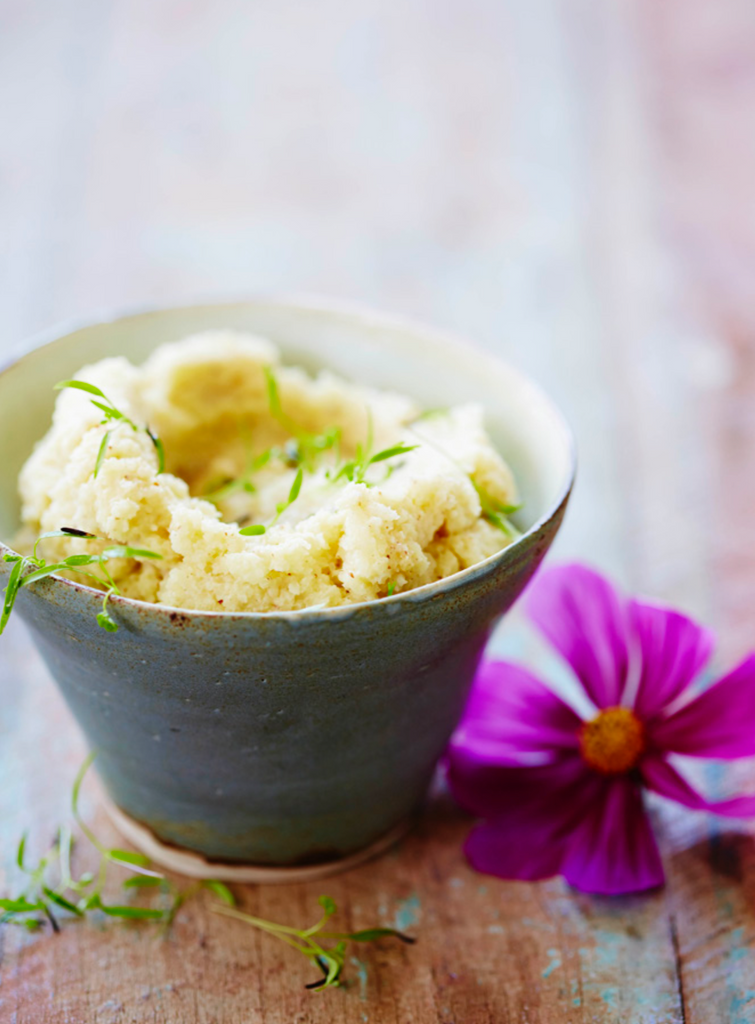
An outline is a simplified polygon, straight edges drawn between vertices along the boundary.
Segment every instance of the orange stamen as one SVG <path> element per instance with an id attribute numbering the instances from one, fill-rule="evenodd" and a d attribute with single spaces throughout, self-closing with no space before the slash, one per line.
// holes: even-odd
<path id="1" fill-rule="evenodd" d="M 627 772 L 637 764 L 645 748 L 645 731 L 642 723 L 631 709 L 623 707 L 617 706 L 601 710 L 596 717 L 584 724 L 580 733 L 580 745 L 583 758 L 591 767 L 604 774 L 617 774 Z"/>

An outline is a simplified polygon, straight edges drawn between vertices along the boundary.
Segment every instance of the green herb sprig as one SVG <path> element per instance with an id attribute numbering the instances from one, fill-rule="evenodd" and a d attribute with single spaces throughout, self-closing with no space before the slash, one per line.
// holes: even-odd
<path id="1" fill-rule="evenodd" d="M 442 407 L 431 407 L 424 410 L 417 416 L 413 422 L 421 422 L 429 419 L 433 419 L 448 416 L 450 412 L 450 408 L 447 406 Z"/>
<path id="2" fill-rule="evenodd" d="M 65 527 L 58 530 L 43 533 L 36 539 L 31 556 L 5 554 L 2 561 L 13 564 L 5 590 L 0 619 L 0 634 L 1 636 L 9 620 L 21 589 L 62 571 L 70 571 L 94 581 L 99 585 L 107 584 L 107 589 L 104 596 L 102 610 L 97 616 L 97 623 L 108 632 L 117 632 L 118 626 L 109 614 L 107 608 L 111 595 L 121 593 L 107 568 L 107 562 L 116 558 L 161 559 L 161 555 L 155 552 L 125 545 L 108 546 L 99 554 L 82 553 L 69 556 L 61 561 L 49 564 L 38 555 L 38 545 L 45 539 L 64 536 L 93 540 L 99 539 L 95 535 L 73 528 Z M 87 566 L 98 566 L 102 573 L 102 577 L 87 570 Z"/>
<path id="3" fill-rule="evenodd" d="M 325 931 L 325 926 L 338 909 L 330 896 L 320 896 L 321 917 L 314 925 L 301 929 L 264 920 L 238 910 L 233 892 L 220 880 L 206 880 L 194 883 L 183 889 L 152 867 L 149 858 L 139 853 L 105 846 L 85 822 L 79 812 L 79 796 L 84 779 L 97 754 L 91 753 L 84 761 L 74 781 L 71 798 L 71 809 L 74 823 L 99 857 L 95 871 L 74 876 L 71 863 L 74 838 L 70 825 L 61 826 L 50 849 L 33 865 L 27 864 L 26 853 L 27 834 L 22 835 L 16 850 L 16 865 L 28 878 L 19 896 L 0 899 L 0 923 L 16 923 L 34 931 L 49 922 L 55 932 L 60 932 L 59 911 L 64 910 L 75 919 L 83 919 L 96 910 L 114 918 L 160 922 L 165 932 L 169 929 L 181 907 L 191 898 L 203 890 L 211 892 L 219 900 L 210 906 L 214 912 L 233 917 L 277 938 L 298 951 L 319 968 L 323 976 L 305 987 L 314 991 L 340 986 L 348 942 L 365 943 L 391 937 L 411 945 L 415 940 L 392 928 L 379 927 L 353 932 Z M 108 868 L 114 864 L 131 874 L 122 884 L 127 892 L 155 893 L 161 897 L 162 906 L 139 906 L 131 903 L 113 904 L 104 901 L 103 894 L 108 877 Z"/>
<path id="4" fill-rule="evenodd" d="M 99 910 L 109 916 L 136 919 L 157 919 L 164 916 L 162 909 L 103 903 L 102 893 L 106 882 L 108 864 L 116 864 L 155 882 L 162 880 L 163 876 L 151 869 L 149 859 L 141 854 L 115 848 L 109 849 L 97 839 L 82 819 L 78 807 L 79 794 L 83 780 L 95 756 L 90 753 L 78 772 L 72 789 L 71 808 L 74 822 L 99 854 L 99 862 L 95 872 L 86 872 L 77 878 L 72 874 L 71 857 L 74 841 L 71 826 L 60 826 L 50 848 L 33 867 L 26 864 L 26 833 L 22 837 L 17 847 L 16 864 L 29 880 L 19 897 L 0 899 L 0 923 L 17 922 L 32 930 L 39 927 L 48 919 L 56 933 L 60 928 L 56 914 L 62 909 L 79 918 L 94 910 Z"/>
<path id="5" fill-rule="evenodd" d="M 319 434 L 313 433 L 303 428 L 282 409 L 277 380 L 271 367 L 267 365 L 264 369 L 269 407 L 271 415 L 292 438 L 281 448 L 273 449 L 275 456 L 282 459 L 292 466 L 303 465 L 309 472 L 314 470 L 320 456 L 326 451 L 339 448 L 341 433 L 340 427 L 332 427 Z"/>
<path id="6" fill-rule="evenodd" d="M 366 483 L 366 474 L 371 466 L 407 453 L 417 448 L 417 445 L 410 446 L 399 444 L 383 450 L 373 455 L 369 454 L 372 444 L 371 422 L 366 445 L 358 444 L 355 459 L 344 463 L 336 472 L 328 474 L 332 484 L 344 478 L 351 482 Z M 256 536 L 264 534 L 269 527 L 274 525 L 286 509 L 292 505 L 299 495 L 303 480 L 303 467 L 300 466 L 294 479 L 287 499 L 276 506 L 276 515 L 269 525 L 255 524 L 244 527 L 239 531 L 242 536 Z"/>
<path id="7" fill-rule="evenodd" d="M 372 417 L 368 413 L 368 433 L 366 443 L 357 445 L 355 458 L 342 463 L 340 459 L 341 428 L 334 426 L 318 434 L 306 430 L 284 411 L 281 401 L 277 379 L 271 367 L 265 365 L 264 370 L 270 416 L 291 436 L 282 446 L 276 445 L 257 456 L 252 456 L 247 443 L 247 462 L 245 468 L 238 477 L 223 481 L 206 492 L 202 497 L 217 503 L 240 491 L 252 494 L 256 491 L 252 476 L 272 460 L 279 460 L 297 470 L 288 498 L 276 506 L 276 515 L 269 524 L 254 523 L 240 529 L 241 536 L 259 536 L 265 533 L 295 501 L 301 490 L 304 471 L 314 472 L 322 455 L 329 450 L 335 453 L 335 467 L 325 474 L 332 484 L 342 479 L 367 484 L 366 475 L 371 466 L 410 452 L 419 446 L 398 444 L 373 454 L 373 436 Z M 394 467 L 389 467 L 388 476 Z"/>
<path id="8" fill-rule="evenodd" d="M 303 479 L 303 468 L 300 466 L 292 483 L 287 499 L 281 502 L 276 505 L 276 514 L 272 521 L 267 526 L 260 524 L 253 524 L 239 530 L 241 536 L 252 536 L 264 534 L 269 526 L 275 525 L 280 517 L 297 499 L 301 490 Z"/>
<path id="9" fill-rule="evenodd" d="M 483 517 L 502 532 L 510 539 L 516 539 L 522 535 L 516 528 L 507 518 L 521 509 L 522 505 L 506 505 L 493 497 L 471 477 L 469 477 L 479 497 Z"/>
<path id="10" fill-rule="evenodd" d="M 305 430 L 282 409 L 277 380 L 271 368 L 267 365 L 264 369 L 269 409 L 272 417 L 291 436 L 281 445 L 275 445 L 256 456 L 252 454 L 248 438 L 244 438 L 247 451 L 246 466 L 236 478 L 228 478 L 212 484 L 201 496 L 217 505 L 238 491 L 250 494 L 256 493 L 256 487 L 253 481 L 253 476 L 272 461 L 279 461 L 290 467 L 313 472 L 321 455 L 330 449 L 339 452 L 341 433 L 340 427 L 332 427 L 319 434 Z M 292 490 L 297 489 L 294 498 L 278 506 L 275 522 L 296 497 L 301 487 L 298 472 Z M 246 536 L 263 534 L 267 527 L 256 524 L 241 531 Z"/>
<path id="11" fill-rule="evenodd" d="M 355 458 L 342 465 L 333 477 L 333 483 L 344 477 L 351 482 L 368 484 L 366 475 L 371 466 L 395 457 L 406 454 L 420 446 L 399 444 L 369 456 L 364 447 L 358 444 Z"/>
<path id="12" fill-rule="evenodd" d="M 330 896 L 320 896 L 318 900 L 323 912 L 318 921 L 308 928 L 302 929 L 277 924 L 251 915 L 229 906 L 215 903 L 211 908 L 214 912 L 240 920 L 276 937 L 306 957 L 322 971 L 323 977 L 307 985 L 307 989 L 320 991 L 340 985 L 345 962 L 345 955 L 349 943 L 364 943 L 386 938 L 395 938 L 407 944 L 413 944 L 416 940 L 392 928 L 381 927 L 352 932 L 326 931 L 324 926 L 337 911 L 336 903 Z"/>
<path id="13" fill-rule="evenodd" d="M 239 532 L 241 536 L 259 536 L 266 533 L 267 527 L 263 524 L 251 524 L 240 529 Z"/>
<path id="14" fill-rule="evenodd" d="M 255 494 L 257 489 L 252 478 L 261 469 L 270 462 L 274 455 L 274 449 L 269 449 L 256 456 L 252 454 L 249 443 L 245 440 L 245 445 L 247 452 L 245 468 L 239 476 L 234 478 L 224 478 L 212 484 L 207 490 L 202 493 L 201 497 L 217 505 L 235 493 L 242 492 L 249 494 Z"/>
<path id="15" fill-rule="evenodd" d="M 94 478 L 97 477 L 103 463 L 114 427 L 120 425 L 126 425 L 136 432 L 140 429 L 137 424 L 116 407 L 103 391 L 94 385 L 79 380 L 66 380 L 55 385 L 55 390 L 72 389 L 80 390 L 96 397 L 90 399 L 93 405 L 103 412 L 102 425 L 114 424 L 113 428 L 107 430 L 102 439 L 94 467 Z M 147 425 L 144 429 L 156 449 L 158 460 L 158 473 L 165 473 L 165 450 L 162 442 Z"/>
<path id="16" fill-rule="evenodd" d="M 371 466 L 408 453 L 416 449 L 420 445 L 410 445 L 398 444 L 372 454 L 374 439 L 372 415 L 368 411 L 368 423 L 367 436 L 365 444 L 357 444 L 354 459 L 346 461 L 330 476 L 333 483 L 344 478 L 351 482 L 364 483 L 370 486 L 366 480 L 367 473 Z"/>

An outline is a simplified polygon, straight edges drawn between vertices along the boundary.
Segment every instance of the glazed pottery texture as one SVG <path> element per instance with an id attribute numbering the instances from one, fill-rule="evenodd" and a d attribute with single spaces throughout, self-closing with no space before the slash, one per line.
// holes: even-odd
<path id="1" fill-rule="evenodd" d="M 95 624 L 102 596 L 82 585 L 49 579 L 21 591 L 17 605 L 90 745 L 98 751 L 97 769 L 113 801 L 163 840 L 219 860 L 280 866 L 324 862 L 346 856 L 374 842 L 417 809 L 462 708 L 492 625 L 515 601 L 538 566 L 559 528 L 573 480 L 574 460 L 570 434 L 557 411 L 535 386 L 489 354 L 411 323 L 368 312 L 314 302 L 261 300 L 142 313 L 48 336 L 0 373 L 0 537 L 8 543 L 18 526 L 16 478 L 23 461 L 49 424 L 56 384 L 86 363 L 121 353 L 137 363 L 158 345 L 200 330 L 227 327 L 264 334 L 280 345 L 286 361 L 313 368 L 326 366 L 354 380 L 407 393 L 429 408 L 477 399 L 485 406 L 489 432 L 516 474 L 525 501 L 518 526 L 526 532 L 518 543 L 456 576 L 403 595 L 339 609 L 257 614 L 199 613 L 115 598 L 110 607 L 120 631 L 109 635 Z M 0 589 L 7 579 L 8 566 L 0 562 Z"/>

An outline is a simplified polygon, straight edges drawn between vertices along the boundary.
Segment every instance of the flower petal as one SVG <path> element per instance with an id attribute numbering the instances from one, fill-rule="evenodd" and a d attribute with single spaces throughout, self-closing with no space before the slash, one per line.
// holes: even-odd
<path id="1" fill-rule="evenodd" d="M 554 826 L 547 818 L 529 821 L 513 821 L 506 818 L 491 822 L 484 822 L 474 827 L 464 846 L 465 853 L 472 867 L 480 872 L 509 880 L 534 881 L 551 877 L 560 873 L 565 843 L 563 838 L 557 839 Z"/>
<path id="2" fill-rule="evenodd" d="M 567 749 L 577 749 L 581 720 L 560 698 L 535 676 L 518 665 L 501 661 L 491 661 L 484 664 L 478 672 L 464 717 L 451 742 L 451 751 L 464 751 L 481 761 L 502 764 L 522 763 L 523 755 L 546 753 Z"/>
<path id="3" fill-rule="evenodd" d="M 626 608 L 622 599 L 606 579 L 587 567 L 577 564 L 568 564 L 545 571 L 535 578 L 528 591 L 524 604 L 530 617 L 549 641 L 570 664 L 591 700 L 600 708 L 618 704 L 624 687 L 628 662 Z"/>
<path id="4" fill-rule="evenodd" d="M 446 764 L 446 774 L 450 789 L 458 803 L 473 814 L 486 818 L 496 818 L 502 816 L 558 816 L 563 813 L 570 816 L 572 808 L 580 813 L 591 793 L 590 781 L 597 777 L 577 755 L 567 755 L 557 762 L 533 767 L 492 765 L 478 760 L 473 753 L 451 749 Z"/>
<path id="5" fill-rule="evenodd" d="M 654 835 L 644 809 L 641 788 L 628 775 L 602 780 L 602 790 L 593 801 L 587 814 L 569 841 L 562 871 L 570 885 L 587 892 L 610 895 L 646 890 L 663 884 L 664 872 Z"/>
<path id="6" fill-rule="evenodd" d="M 661 750 L 708 758 L 730 759 L 755 755 L 755 655 L 751 655 L 731 672 L 663 720 L 653 725 L 651 731 L 652 744 Z"/>
<path id="7" fill-rule="evenodd" d="M 637 639 L 640 656 L 640 671 L 636 698 L 632 703 L 640 718 L 646 721 L 659 713 L 682 693 L 687 686 L 694 680 L 710 659 L 714 644 L 714 634 L 684 615 L 672 609 L 637 600 L 631 600 L 627 606 L 632 633 Z"/>
<path id="8" fill-rule="evenodd" d="M 483 768 L 468 792 L 469 778 L 461 782 L 453 771 L 448 774 L 452 791 L 459 801 L 478 813 L 487 813 L 490 819 L 476 826 L 468 838 L 465 849 L 472 866 L 481 871 L 509 879 L 533 880 L 559 874 L 567 842 L 600 786 L 600 781 L 578 758 L 570 757 L 558 764 L 530 769 L 521 768 L 499 769 Z"/>
<path id="9" fill-rule="evenodd" d="M 648 787 L 663 796 L 692 809 L 703 810 L 725 816 L 744 818 L 755 816 L 755 794 L 739 796 L 720 801 L 708 801 L 690 785 L 676 769 L 661 755 L 649 755 L 643 759 L 640 767 L 644 779 Z"/>

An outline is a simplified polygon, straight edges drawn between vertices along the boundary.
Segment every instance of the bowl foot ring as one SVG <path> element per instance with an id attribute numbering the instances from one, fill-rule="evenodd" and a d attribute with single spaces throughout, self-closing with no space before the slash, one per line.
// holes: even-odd
<path id="1" fill-rule="evenodd" d="M 403 838 L 413 824 L 413 817 L 408 817 L 367 847 L 340 859 L 319 864 L 281 867 L 216 861 L 210 861 L 197 852 L 164 843 L 148 828 L 124 812 L 106 797 L 103 803 L 114 825 L 128 842 L 162 868 L 196 879 L 243 883 L 278 884 L 312 881 L 349 870 L 377 857 Z"/>

